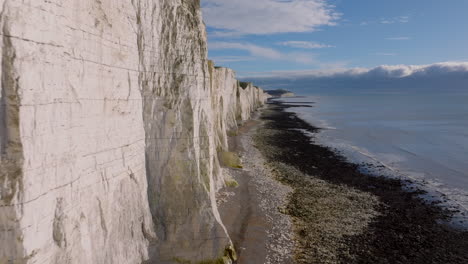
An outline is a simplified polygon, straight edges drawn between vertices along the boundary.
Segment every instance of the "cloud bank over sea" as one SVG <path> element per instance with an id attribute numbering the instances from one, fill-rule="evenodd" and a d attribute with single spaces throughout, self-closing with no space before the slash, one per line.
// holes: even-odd
<path id="1" fill-rule="evenodd" d="M 444 62 L 427 65 L 383 65 L 373 68 L 360 68 L 344 69 L 322 70 L 298 71 L 283 71 L 264 73 L 250 73 L 250 77 L 243 78 L 268 89 L 275 89 L 279 88 L 292 90 L 297 92 L 305 89 L 310 90 L 331 90 L 335 89 L 339 90 L 348 89 L 370 90 L 391 89 L 419 89 L 435 91 L 464 91 L 468 92 L 468 62 Z"/>

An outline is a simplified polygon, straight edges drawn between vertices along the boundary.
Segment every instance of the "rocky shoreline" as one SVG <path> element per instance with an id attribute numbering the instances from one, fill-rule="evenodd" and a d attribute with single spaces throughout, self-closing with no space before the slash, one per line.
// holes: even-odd
<path id="1" fill-rule="evenodd" d="M 319 129 L 310 125 L 285 109 L 300 105 L 272 102 L 263 110 L 260 118 L 262 124 L 248 132 L 244 138 L 252 137 L 253 144 L 261 154 L 263 169 L 268 168 L 261 177 L 273 178 L 292 189 L 282 193 L 287 196 L 283 207 L 269 208 L 291 219 L 294 239 L 285 244 L 278 245 L 287 248 L 283 253 L 292 255 L 291 263 L 468 263 L 468 233 L 453 229 L 440 221 L 450 217 L 450 212 L 440 207 L 435 203 L 429 204 L 421 198 L 421 190 L 404 190 L 407 183 L 400 180 L 362 173 L 358 165 L 347 162 L 344 157 L 325 147 L 315 144 L 312 138 L 302 131 L 317 133 Z M 249 156 L 252 150 L 243 151 L 245 163 L 259 162 Z M 267 202 L 271 195 L 263 193 L 252 184 L 250 189 L 264 196 Z M 242 261 L 238 263 L 290 263 L 288 262 L 263 262 Z M 257 174 L 250 174 L 252 182 L 258 180 Z M 265 191 L 275 193 L 273 185 Z M 282 232 L 288 235 L 287 227 Z M 262 242 L 269 242 L 266 238 Z"/>

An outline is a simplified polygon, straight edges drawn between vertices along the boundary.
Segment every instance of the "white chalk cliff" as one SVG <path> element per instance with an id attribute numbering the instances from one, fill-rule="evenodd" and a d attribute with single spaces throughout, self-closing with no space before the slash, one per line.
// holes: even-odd
<path id="1" fill-rule="evenodd" d="M 1 58 L 0 131 L 0 264 L 9 263 L 196 263 L 203 260 L 215 260 L 225 255 L 225 249 L 231 243 L 218 214 L 215 198 L 216 191 L 224 184 L 223 173 L 216 154 L 227 147 L 227 131 L 250 117 L 251 112 L 263 104 L 267 96 L 262 90 L 249 84 L 245 89 L 239 85 L 232 70 L 214 67 L 207 59 L 206 34 L 198 0 L 0 0 Z"/>

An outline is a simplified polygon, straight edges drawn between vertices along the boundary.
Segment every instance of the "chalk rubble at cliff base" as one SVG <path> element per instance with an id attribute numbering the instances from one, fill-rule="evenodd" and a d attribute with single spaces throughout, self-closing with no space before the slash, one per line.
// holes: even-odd
<path id="1" fill-rule="evenodd" d="M 72 0 L 65 4 L 59 0 L 22 1 L 18 0 L 0 0 L 2 7 L 0 18 L 2 33 L 1 51 L 2 57 L 0 110 L 0 263 L 138 263 L 155 260 L 159 263 L 210 261 L 223 260 L 228 263 L 232 252 L 226 249 L 231 243 L 217 211 L 215 194 L 224 185 L 223 170 L 219 164 L 217 153 L 227 148 L 227 130 L 250 117 L 251 112 L 263 104 L 267 97 L 263 90 L 251 85 L 240 87 L 233 71 L 225 68 L 216 68 L 207 59 L 206 34 L 198 1 L 180 0 Z"/>

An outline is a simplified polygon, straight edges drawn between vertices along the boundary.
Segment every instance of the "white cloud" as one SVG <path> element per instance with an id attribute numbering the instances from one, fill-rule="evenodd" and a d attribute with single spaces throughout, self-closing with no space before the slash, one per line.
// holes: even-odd
<path id="1" fill-rule="evenodd" d="M 373 68 L 363 73 L 369 74 L 399 78 L 417 75 L 422 75 L 445 74 L 455 72 L 468 72 L 468 62 L 444 62 L 427 65 L 384 65 Z"/>
<path id="2" fill-rule="evenodd" d="M 463 73 L 468 75 L 468 62 L 440 62 L 442 63 L 437 63 L 425 65 L 383 65 L 372 68 L 341 68 L 322 70 L 285 71 L 280 71 L 264 73 L 258 73 L 253 77 L 293 78 L 324 78 L 347 77 L 376 77 L 399 78 L 422 76 L 446 75 L 452 73 Z"/>
<path id="3" fill-rule="evenodd" d="M 410 21 L 410 17 L 408 16 L 399 16 L 401 17 L 397 18 L 397 21 L 401 23 L 408 23 Z"/>
<path id="4" fill-rule="evenodd" d="M 367 21 L 363 21 L 358 24 L 361 26 L 365 26 L 377 24 L 402 24 L 410 22 L 410 16 L 396 16 L 398 17 L 381 18 L 376 21 L 375 20 Z"/>
<path id="5" fill-rule="evenodd" d="M 208 37 L 211 38 L 239 38 L 243 36 L 244 34 L 239 32 L 227 31 L 214 31 L 212 32 L 208 32 Z"/>
<path id="6" fill-rule="evenodd" d="M 239 50 L 243 50 L 247 51 L 252 55 L 258 57 L 260 57 L 270 59 L 281 59 L 283 56 L 283 54 L 273 49 L 259 46 L 248 43 L 223 42 L 210 42 L 209 45 L 209 49 L 212 50 L 228 49 Z"/>
<path id="7" fill-rule="evenodd" d="M 267 89 L 276 89 L 281 88 L 295 91 L 299 93 L 306 93 L 306 91 L 354 91 L 358 92 L 365 91 L 390 91 L 402 92 L 406 91 L 433 92 L 461 92 L 466 93 L 468 85 L 468 62 L 445 62 L 427 65 L 384 65 L 369 69 L 362 68 L 348 69 L 318 70 L 262 73 L 258 73 L 242 79 L 254 82 L 255 84 Z"/>
<path id="8" fill-rule="evenodd" d="M 205 21 L 208 26 L 220 30 L 214 34 L 224 36 L 228 35 L 263 34 L 269 34 L 293 32 L 309 32 L 317 30 L 318 27 L 326 25 L 330 26 L 335 25 L 340 14 L 334 11 L 334 6 L 328 4 L 326 0 L 203 0 L 202 7 Z"/>
<path id="9" fill-rule="evenodd" d="M 387 24 L 404 23 L 408 23 L 410 21 L 410 17 L 408 16 L 397 16 L 399 17 L 387 18 L 381 18 L 380 21 L 381 24 Z"/>
<path id="10" fill-rule="evenodd" d="M 211 57 L 210 59 L 217 63 L 235 62 L 250 61 L 254 60 L 255 59 L 251 56 L 218 56 L 216 57 Z"/>
<path id="11" fill-rule="evenodd" d="M 318 68 L 311 70 L 287 71 L 277 71 L 261 72 L 255 71 L 241 72 L 237 72 L 239 78 L 258 78 L 269 77 L 286 78 L 300 76 L 300 77 L 307 76 L 317 76 L 315 77 L 324 76 L 328 76 L 334 73 L 339 73 L 345 71 L 350 71 L 345 68 L 350 63 L 346 61 L 341 61 L 330 63 L 325 63 L 317 61 L 313 64 Z M 356 71 L 360 69 L 358 68 L 354 69 L 351 71 Z M 365 71 L 364 67 L 362 70 Z"/>
<path id="12" fill-rule="evenodd" d="M 395 56 L 398 54 L 394 53 L 379 52 L 377 53 L 375 53 L 375 55 L 380 56 Z"/>
<path id="13" fill-rule="evenodd" d="M 308 49 L 315 49 L 330 48 L 335 47 L 335 46 L 324 44 L 319 43 L 311 41 L 284 41 L 286 42 L 282 42 L 276 43 L 279 45 L 291 47 L 295 48 Z"/>
<path id="14" fill-rule="evenodd" d="M 283 53 L 274 49 L 260 46 L 249 43 L 227 42 L 218 42 L 209 42 L 209 50 L 222 50 L 226 49 L 235 50 L 243 50 L 248 52 L 253 57 L 268 59 L 273 60 L 291 61 L 306 64 L 310 64 L 315 62 L 315 58 L 313 54 L 303 53 L 294 53 L 296 52 L 288 53 Z"/>
<path id="15" fill-rule="evenodd" d="M 409 40 L 412 38 L 408 37 L 388 37 L 390 38 L 386 38 L 386 40 Z"/>

